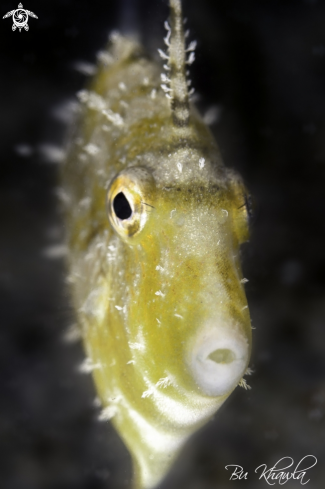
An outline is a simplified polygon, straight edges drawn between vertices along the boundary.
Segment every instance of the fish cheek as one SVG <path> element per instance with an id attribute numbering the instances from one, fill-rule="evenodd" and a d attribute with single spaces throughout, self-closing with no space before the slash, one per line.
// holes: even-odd
<path id="1" fill-rule="evenodd" d="M 164 213 L 158 211 L 151 221 L 146 234 L 142 236 L 141 244 L 130 249 L 131 262 L 136 265 L 138 278 L 133 282 L 134 286 L 130 290 L 130 308 L 129 312 L 130 334 L 133 339 L 142 336 L 146 350 L 145 356 L 147 365 L 148 375 L 152 377 L 152 382 L 157 382 L 161 378 L 166 376 L 166 372 L 178 372 L 182 350 L 184 322 L 189 318 L 181 316 L 182 290 L 184 280 L 177 265 L 177 257 L 171 243 L 169 228 L 161 224 L 164 220 Z"/>
<path id="2" fill-rule="evenodd" d="M 176 377 L 180 388 L 193 389 L 195 385 L 185 362 L 185 354 L 189 338 L 199 328 L 205 313 L 204 308 L 198 299 L 201 286 L 201 276 L 200 263 L 193 259 L 193 257 L 183 256 L 178 248 L 172 245 L 170 237 L 172 232 L 178 232 L 171 226 L 164 229 L 169 237 L 168 246 L 161 247 L 156 255 L 160 257 L 158 266 L 152 272 L 155 285 L 156 295 L 151 303 L 152 309 L 152 314 L 155 318 L 155 332 L 160 336 L 156 348 L 156 353 L 161 362 L 170 373 Z"/>

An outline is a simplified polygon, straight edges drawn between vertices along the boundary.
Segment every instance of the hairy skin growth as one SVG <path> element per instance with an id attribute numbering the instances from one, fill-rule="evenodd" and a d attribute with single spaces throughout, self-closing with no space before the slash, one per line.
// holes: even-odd
<path id="1" fill-rule="evenodd" d="M 247 368 L 251 350 L 251 327 L 238 256 L 240 244 L 248 239 L 246 199 L 246 191 L 239 177 L 224 167 L 216 142 L 189 100 L 186 76 L 186 63 L 192 63 L 194 44 L 190 44 L 186 55 L 180 0 L 170 0 L 171 17 L 167 27 L 167 53 L 161 52 L 166 62 L 166 73 L 161 74 L 161 67 L 148 59 L 135 41 L 113 34 L 108 50 L 101 53 L 98 71 L 89 88 L 80 92 L 80 116 L 63 173 L 66 209 L 67 237 L 70 252 L 68 261 L 73 300 L 87 355 L 87 369 L 92 370 L 98 393 L 103 406 L 102 417 L 112 421 L 131 453 L 134 463 L 136 489 L 152 489 L 163 479 L 188 437 L 212 416 L 241 380 Z"/>

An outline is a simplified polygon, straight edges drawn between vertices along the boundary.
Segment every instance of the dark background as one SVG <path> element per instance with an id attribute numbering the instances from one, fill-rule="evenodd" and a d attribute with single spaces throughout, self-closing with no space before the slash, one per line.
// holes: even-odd
<path id="1" fill-rule="evenodd" d="M 263 462 L 269 467 L 284 456 L 292 456 L 296 464 L 304 455 L 313 454 L 319 463 L 307 473 L 308 489 L 325 488 L 325 239 L 325 2 L 318 0 L 188 0 L 183 3 L 192 39 L 198 39 L 197 60 L 191 68 L 193 83 L 201 97 L 199 105 L 203 113 L 212 105 L 217 107 L 219 118 L 212 127 L 227 165 L 239 169 L 256 201 L 256 217 L 250 242 L 242 250 L 245 277 L 250 280 L 246 287 L 254 326 L 253 375 L 248 380 L 252 390 L 237 389 L 209 424 L 188 444 L 165 485 L 164 489 L 220 489 L 234 487 L 266 488 L 268 484 L 253 472 Z M 58 166 L 53 162 L 60 154 L 48 148 L 63 145 L 67 115 L 63 107 L 85 83 L 86 78 L 72 67 L 79 61 L 95 62 L 97 51 L 104 47 L 109 31 L 122 25 L 137 25 L 148 47 L 154 45 L 162 47 L 163 23 L 168 14 L 167 3 L 160 0 L 142 1 L 25 1 L 23 6 L 38 15 L 38 20 L 29 18 L 29 32 L 11 32 L 12 18 L 0 20 L 0 422 L 0 486 L 7 489 L 115 489 L 128 487 L 131 472 L 129 456 L 110 425 L 97 422 L 98 409 L 93 403 L 95 394 L 90 377 L 77 374 L 77 366 L 84 359 L 81 344 L 65 345 L 61 337 L 74 320 L 66 291 L 63 258 L 48 259 L 46 249 L 62 240 L 62 223 L 57 207 Z M 228 464 L 240 464 L 249 474 L 248 481 L 228 481 L 230 474 L 223 468 Z M 1 16 L 17 7 L 18 0 L 1 2 Z M 300 487 L 299 481 L 286 483 L 287 489 Z"/>

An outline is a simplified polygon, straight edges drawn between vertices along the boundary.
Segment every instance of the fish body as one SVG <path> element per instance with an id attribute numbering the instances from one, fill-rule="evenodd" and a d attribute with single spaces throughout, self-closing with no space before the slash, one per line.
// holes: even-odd
<path id="1" fill-rule="evenodd" d="M 92 372 L 102 407 L 101 419 L 111 419 L 130 452 L 134 463 L 135 485 L 138 489 L 152 489 L 163 479 L 187 439 L 213 415 L 241 380 L 247 368 L 251 350 L 251 326 L 239 260 L 239 245 L 248 239 L 246 190 L 239 176 L 224 167 L 216 142 L 190 100 L 187 87 L 186 64 L 192 52 L 186 54 L 180 1 L 170 0 L 170 22 L 167 26 L 165 72 L 161 77 L 162 67 L 148 57 L 136 41 L 113 32 L 108 49 L 101 53 L 97 73 L 87 90 L 79 91 L 80 107 L 79 123 L 75 127 L 68 158 L 63 169 L 63 181 L 69 256 L 68 261 L 72 298 L 81 330 L 87 357 L 85 368 Z"/>

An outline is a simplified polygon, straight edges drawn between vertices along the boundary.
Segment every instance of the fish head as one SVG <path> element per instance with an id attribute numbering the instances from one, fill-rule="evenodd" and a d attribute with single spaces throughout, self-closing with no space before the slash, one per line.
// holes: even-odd
<path id="1" fill-rule="evenodd" d="M 223 402 L 243 377 L 249 361 L 251 346 L 251 326 L 239 258 L 239 245 L 248 239 L 248 217 L 247 192 L 240 178 L 234 173 L 201 156 L 197 151 L 183 149 L 182 153 L 170 155 L 166 164 L 151 166 L 136 166 L 123 170 L 113 181 L 107 193 L 107 207 L 109 220 L 122 242 L 124 269 L 122 282 L 128 284 L 128 296 L 126 304 L 128 344 L 133 345 L 132 360 L 138 367 L 148 392 L 160 386 L 176 390 L 179 394 L 194 393 L 198 396 L 214 399 L 216 404 Z"/>

